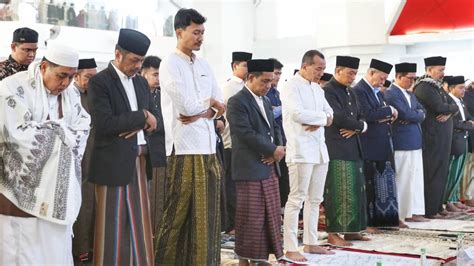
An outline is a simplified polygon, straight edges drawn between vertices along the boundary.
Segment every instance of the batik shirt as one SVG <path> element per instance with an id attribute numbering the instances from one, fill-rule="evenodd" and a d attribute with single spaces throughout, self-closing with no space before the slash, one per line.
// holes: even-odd
<path id="1" fill-rule="evenodd" d="M 18 72 L 25 71 L 28 69 L 28 65 L 22 65 L 18 63 L 13 59 L 11 55 L 10 55 L 8 59 L 4 61 L 0 62 L 0 80 L 1 80 Z"/>
<path id="2" fill-rule="evenodd" d="M 81 162 L 89 132 L 90 117 L 81 106 L 80 99 L 74 90 L 70 87 L 57 96 L 54 106 L 58 106 L 54 116 L 50 109 L 52 96 L 44 86 L 38 62 L 31 65 L 28 70 L 9 77 L 0 83 L 0 192 L 21 210 L 32 215 L 57 224 L 72 225 L 78 214 L 81 203 Z"/>

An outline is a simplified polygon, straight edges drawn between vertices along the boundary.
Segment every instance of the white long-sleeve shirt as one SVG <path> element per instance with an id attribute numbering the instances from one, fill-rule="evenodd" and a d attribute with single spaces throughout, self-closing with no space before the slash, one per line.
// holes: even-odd
<path id="1" fill-rule="evenodd" d="M 165 132 L 166 152 L 167 156 L 171 156 L 174 146 L 174 151 L 176 155 L 189 154 L 214 154 L 216 151 L 216 137 L 213 120 L 201 118 L 195 122 L 185 125 L 178 120 L 180 114 L 187 116 L 193 116 L 205 112 L 210 106 L 210 98 L 223 102 L 222 93 L 218 86 L 213 73 L 207 62 L 202 58 L 198 58 L 194 54 L 190 57 L 177 49 L 175 52 L 164 58 L 160 66 L 160 83 L 162 92 L 161 103 Z"/>
<path id="2" fill-rule="evenodd" d="M 242 89 L 245 85 L 243 80 L 235 76 L 233 76 L 228 80 L 226 81 L 222 87 L 224 99 L 224 102 L 227 104 L 228 99 L 233 96 Z M 227 120 L 222 136 L 223 138 L 224 148 L 227 149 L 232 147 L 231 141 L 230 130 L 229 122 Z"/>
<path id="3" fill-rule="evenodd" d="M 305 79 L 298 73 L 283 85 L 281 93 L 283 124 L 284 131 L 287 139 L 286 149 L 286 162 L 293 163 L 325 163 L 329 162 L 329 158 L 324 135 L 324 126 L 326 126 L 328 117 L 333 117 L 333 111 L 324 96 L 324 92 L 318 84 L 309 81 Z M 307 126 L 303 125 L 312 125 L 321 126 L 315 131 L 306 131 Z"/>

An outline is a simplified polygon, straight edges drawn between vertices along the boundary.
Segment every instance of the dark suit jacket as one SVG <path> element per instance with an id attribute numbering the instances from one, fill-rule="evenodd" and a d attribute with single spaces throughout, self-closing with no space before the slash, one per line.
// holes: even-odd
<path id="1" fill-rule="evenodd" d="M 157 129 L 154 133 L 149 135 L 147 140 L 149 145 L 150 162 L 152 167 L 166 167 L 166 159 L 165 138 L 165 134 L 163 122 L 163 118 L 161 110 L 161 93 L 158 88 L 154 93 L 151 93 L 152 98 L 152 102 L 156 111 L 156 118 L 158 123 L 157 125 Z"/>
<path id="2" fill-rule="evenodd" d="M 355 94 L 349 86 L 349 88 L 341 84 L 333 78 L 325 84 L 324 89 L 326 99 L 333 110 L 334 119 L 333 124 L 325 129 L 325 137 L 330 160 L 361 160 L 361 149 L 360 145 L 359 134 L 364 128 L 364 123 L 362 119 Z M 340 133 L 340 129 L 345 129 L 354 130 L 359 133 L 349 138 L 342 137 Z"/>
<path id="3" fill-rule="evenodd" d="M 422 124 L 423 142 L 423 155 L 428 158 L 423 161 L 438 159 L 443 160 L 449 156 L 451 150 L 453 127 L 453 122 L 451 118 L 444 122 L 438 122 L 436 117 L 441 114 L 454 114 L 459 111 L 457 106 L 443 90 L 438 85 L 428 81 L 422 81 L 415 85 L 415 94 L 418 100 L 424 107 L 426 111 L 426 117 Z"/>
<path id="4" fill-rule="evenodd" d="M 474 115 L 474 90 L 472 89 L 466 89 L 465 94 L 463 98 L 464 103 L 469 113 Z M 469 152 L 473 152 L 474 150 L 474 134 L 470 134 L 469 139 Z"/>
<path id="5" fill-rule="evenodd" d="M 270 128 L 260 110 L 258 105 L 252 94 L 245 87 L 228 100 L 227 118 L 229 122 L 232 142 L 232 178 L 237 181 L 255 181 L 267 179 L 270 177 L 272 166 L 265 165 L 261 161 L 262 157 L 267 157 L 272 156 L 278 145 L 282 145 L 281 134 L 279 126 L 275 122 L 270 102 L 266 97 L 263 97 L 264 107 L 270 126 Z M 279 173 L 278 163 L 273 164 Z"/>
<path id="6" fill-rule="evenodd" d="M 398 118 L 392 126 L 392 133 L 394 150 L 416 150 L 422 148 L 422 139 L 421 124 L 425 118 L 425 111 L 422 105 L 418 101 L 414 93 L 408 92 L 410 96 L 411 108 L 406 98 L 400 88 L 392 84 L 384 94 L 387 104 L 388 104 L 396 108 L 398 112 Z M 402 124 L 401 121 L 405 121 L 409 124 Z"/>
<path id="7" fill-rule="evenodd" d="M 468 121 L 473 119 L 465 105 L 463 103 L 463 108 L 466 120 L 467 121 L 462 120 L 461 112 L 456 113 L 453 117 L 453 134 L 451 150 L 451 155 L 459 156 L 460 155 L 467 152 L 467 143 L 469 135 L 474 131 L 474 125 Z"/>
<path id="8" fill-rule="evenodd" d="M 391 127 L 389 122 L 379 123 L 379 120 L 391 118 L 392 114 L 392 109 L 386 104 L 382 92 L 378 93 L 378 99 L 374 94 L 369 84 L 362 78 L 353 88 L 357 98 L 362 115 L 368 125 L 368 129 L 366 133 L 360 136 L 362 147 L 362 156 L 364 160 L 385 161 L 390 159 L 393 153 L 393 149 L 391 137 Z"/>
<path id="9" fill-rule="evenodd" d="M 101 185 L 114 186 L 121 186 L 126 185 L 130 182 L 135 170 L 135 161 L 138 149 L 136 135 L 128 139 L 121 138 L 117 135 L 145 127 L 145 116 L 143 111 L 145 108 L 157 116 L 148 87 L 147 81 L 143 77 L 136 75 L 133 80 L 137 100 L 138 110 L 132 111 L 124 88 L 111 62 L 107 68 L 97 74 L 89 80 L 88 103 L 92 121 L 93 147 L 91 153 L 91 158 L 89 174 L 90 182 Z"/>

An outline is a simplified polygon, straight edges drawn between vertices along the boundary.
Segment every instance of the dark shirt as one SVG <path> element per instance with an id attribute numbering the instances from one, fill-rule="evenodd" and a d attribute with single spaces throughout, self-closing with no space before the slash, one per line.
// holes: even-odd
<path id="1" fill-rule="evenodd" d="M 276 87 L 271 87 L 266 96 L 270 101 L 275 119 L 276 122 L 280 128 L 282 136 L 283 144 L 284 146 L 286 143 L 286 137 L 283 130 L 282 121 L 282 113 L 281 106 L 282 104 L 280 98 L 280 94 Z"/>
<path id="2" fill-rule="evenodd" d="M 0 62 L 0 80 L 1 80 L 18 72 L 25 71 L 28 69 L 28 65 L 24 65 L 20 64 L 13 59 L 11 55 L 10 55 L 8 59 L 4 61 Z"/>

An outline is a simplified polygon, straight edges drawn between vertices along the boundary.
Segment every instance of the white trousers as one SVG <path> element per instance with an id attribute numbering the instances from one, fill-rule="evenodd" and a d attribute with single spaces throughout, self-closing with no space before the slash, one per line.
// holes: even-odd
<path id="1" fill-rule="evenodd" d="M 423 166 L 422 149 L 418 150 L 406 151 L 395 151 L 394 155 L 396 175 L 397 194 L 400 220 L 404 220 L 406 218 L 410 218 L 414 215 L 425 215 L 424 192 L 424 183 Z"/>
<path id="2" fill-rule="evenodd" d="M 72 226 L 66 225 L 60 225 L 37 218 L 25 218 L 0 215 L 0 265 L 16 266 L 31 265 L 73 265 L 72 248 Z"/>
<path id="3" fill-rule="evenodd" d="M 328 169 L 328 164 L 314 164 L 292 163 L 288 163 L 290 191 L 285 207 L 284 216 L 284 249 L 287 251 L 298 251 L 298 241 L 297 237 L 298 229 L 298 217 L 304 201 L 304 223 L 303 244 L 308 245 L 318 245 L 318 237 L 317 232 L 319 216 L 319 206 L 323 200 L 323 196 L 326 177 Z"/>
<path id="4" fill-rule="evenodd" d="M 467 156 L 466 164 L 464 168 L 464 174 L 462 182 L 462 191 L 463 195 L 461 195 L 464 199 L 469 200 L 474 196 L 474 154 L 472 153 L 468 153 Z"/>

